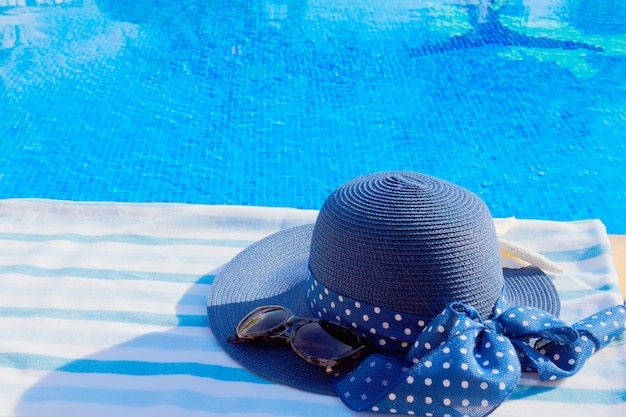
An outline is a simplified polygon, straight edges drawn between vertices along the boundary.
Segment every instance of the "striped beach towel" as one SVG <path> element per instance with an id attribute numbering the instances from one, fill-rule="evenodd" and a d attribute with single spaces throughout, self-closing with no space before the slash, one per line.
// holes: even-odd
<path id="1" fill-rule="evenodd" d="M 243 369 L 221 351 L 206 324 L 206 296 L 215 275 L 225 263 L 250 244 L 278 230 L 315 221 L 317 211 L 277 208 L 159 204 L 91 203 L 24 199 L 0 200 L 0 416 L 134 416 L 169 416 L 192 417 L 225 416 L 355 416 L 337 398 L 317 395 L 271 383 Z M 605 228 L 600 221 L 561 222 L 517 220 L 505 237 L 548 256 L 566 270 L 553 278 L 562 298 L 562 318 L 571 323 L 622 301 Z M 626 342 L 623 337 L 594 355 L 577 376 L 552 383 L 540 382 L 532 374 L 524 375 L 516 391 L 493 415 L 498 417 L 539 415 L 595 416 L 626 416 Z"/>

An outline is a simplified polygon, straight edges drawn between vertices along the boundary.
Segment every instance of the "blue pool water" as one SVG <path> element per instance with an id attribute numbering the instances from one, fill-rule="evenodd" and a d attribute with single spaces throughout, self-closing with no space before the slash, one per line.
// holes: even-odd
<path id="1" fill-rule="evenodd" d="M 212 204 L 238 204 L 319 208 L 330 191 L 355 176 L 379 170 L 400 169 L 420 171 L 455 182 L 481 195 L 496 216 L 566 220 L 600 217 L 612 233 L 626 233 L 626 3 L 621 0 L 432 1 L 406 0 L 184 0 L 0 0 L 0 198 L 22 197 L 143 202 L 161 201 Z"/>

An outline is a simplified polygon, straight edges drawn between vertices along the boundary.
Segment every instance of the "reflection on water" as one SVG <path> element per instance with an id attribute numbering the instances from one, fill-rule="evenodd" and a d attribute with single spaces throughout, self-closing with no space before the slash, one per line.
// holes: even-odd
<path id="1" fill-rule="evenodd" d="M 32 13 L 38 13 L 38 9 L 53 7 L 57 8 L 72 7 L 82 7 L 84 4 L 84 0 L 0 0 L 0 49 L 8 49 L 13 48 L 19 44 L 25 44 L 35 37 L 32 33 L 32 29 L 28 23 L 32 24 L 33 20 L 27 16 Z"/>
<path id="2" fill-rule="evenodd" d="M 376 0 L 187 0 L 85 0 L 81 2 L 30 3 L 0 0 L 0 108 L 17 109 L 0 118 L 0 136 L 14 139 L 0 144 L 0 197 L 40 197 L 119 201 L 172 201 L 215 204 L 245 204 L 317 208 L 336 186 L 362 173 L 390 169 L 412 169 L 443 177 L 480 193 L 496 215 L 559 219 L 598 217 L 623 225 L 624 185 L 615 180 L 626 167 L 622 134 L 624 130 L 626 53 L 624 1 L 542 0 L 476 1 Z M 566 198 L 540 198 L 547 192 Z M 584 149 L 593 149 L 589 157 L 580 158 Z"/>
<path id="3" fill-rule="evenodd" d="M 424 45 L 408 50 L 411 56 L 416 57 L 469 48 L 473 48 L 494 45 L 531 48 L 562 49 L 566 50 L 581 49 L 598 52 L 603 52 L 603 47 L 588 43 L 569 40 L 561 40 L 543 36 L 530 36 L 509 28 L 502 23 L 500 17 L 502 10 L 491 7 L 491 0 L 482 0 L 477 4 L 468 4 L 466 8 L 468 16 L 472 29 L 460 35 L 455 35 L 443 42 L 429 45 Z"/>

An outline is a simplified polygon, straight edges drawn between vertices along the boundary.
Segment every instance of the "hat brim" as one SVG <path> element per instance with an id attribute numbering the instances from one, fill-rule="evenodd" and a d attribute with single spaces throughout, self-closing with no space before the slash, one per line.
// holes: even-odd
<path id="1" fill-rule="evenodd" d="M 314 224 L 283 230 L 265 238 L 243 250 L 218 274 L 211 287 L 207 301 L 207 311 L 209 326 L 222 349 L 243 366 L 266 379 L 308 391 L 328 395 L 336 395 L 331 379 L 323 367 L 308 363 L 298 356 L 289 345 L 278 342 L 230 344 L 226 339 L 235 333 L 236 326 L 243 317 L 254 308 L 263 305 L 283 305 L 299 316 L 311 317 L 305 298 L 310 244 Z M 555 288 L 549 277 L 538 268 L 529 267 L 518 269 L 504 268 L 505 290 L 504 294 L 509 305 L 526 305 L 540 308 L 555 315 L 559 313 L 559 299 Z"/>

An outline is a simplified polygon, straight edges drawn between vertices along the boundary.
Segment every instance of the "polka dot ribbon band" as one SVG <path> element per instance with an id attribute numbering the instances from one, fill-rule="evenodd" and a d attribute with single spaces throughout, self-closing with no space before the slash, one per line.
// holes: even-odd
<path id="1" fill-rule="evenodd" d="M 343 323 L 345 325 L 364 332 L 368 341 L 374 348 L 389 351 L 406 351 L 416 338 L 424 329 L 431 319 L 407 313 L 400 313 L 381 307 L 358 301 L 333 291 L 322 284 L 309 272 L 307 283 L 307 298 L 310 310 L 319 318 Z"/>
<path id="2" fill-rule="evenodd" d="M 335 321 L 363 332 L 369 343 L 373 348 L 388 351 L 406 351 L 432 319 L 408 313 L 401 313 L 353 299 L 338 293 L 328 288 L 317 280 L 310 270 L 307 280 L 307 298 L 311 312 L 319 318 L 331 321 Z M 509 307 L 502 295 L 497 301 L 494 310 L 494 314 L 499 314 Z"/>
<path id="3" fill-rule="evenodd" d="M 348 407 L 354 410 L 408 415 L 461 417 L 484 416 L 490 413 L 504 401 L 515 388 L 522 371 L 537 371 L 542 380 L 551 380 L 572 375 L 578 371 L 592 353 L 608 344 L 624 331 L 626 322 L 626 307 L 618 306 L 607 309 L 571 326 L 542 310 L 529 307 L 514 307 L 508 309 L 495 319 L 483 321 L 475 309 L 460 303 L 453 303 L 430 322 L 412 345 L 403 359 L 379 353 L 371 354 L 357 367 L 347 374 L 334 374 L 334 381 L 337 394 Z"/>

